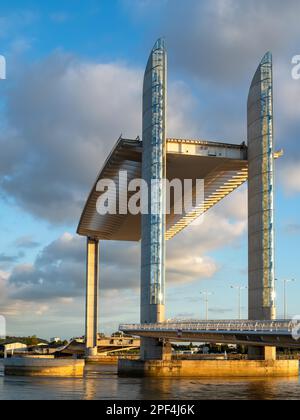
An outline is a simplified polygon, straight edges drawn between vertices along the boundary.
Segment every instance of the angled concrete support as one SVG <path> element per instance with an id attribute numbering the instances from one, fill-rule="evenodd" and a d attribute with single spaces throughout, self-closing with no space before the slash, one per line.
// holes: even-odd
<path id="1" fill-rule="evenodd" d="M 86 276 L 86 356 L 89 357 L 97 356 L 97 345 L 98 323 L 98 299 L 99 277 L 99 241 L 89 238 L 87 240 L 87 253 Z"/>

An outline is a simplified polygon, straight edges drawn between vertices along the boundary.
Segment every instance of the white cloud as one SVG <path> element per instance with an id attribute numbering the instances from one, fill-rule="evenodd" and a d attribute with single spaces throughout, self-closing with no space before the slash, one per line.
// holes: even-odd
<path id="1" fill-rule="evenodd" d="M 65 12 L 59 11 L 60 12 L 55 12 L 50 14 L 50 20 L 51 20 L 55 23 L 61 24 L 66 22 L 67 21 L 71 18 L 71 15 Z"/>
<path id="2" fill-rule="evenodd" d="M 237 1 L 229 0 L 190 0 L 186 2 L 179 0 L 168 0 L 160 4 L 159 19 L 153 19 L 150 32 L 152 37 L 161 33 L 165 34 L 176 64 L 200 80 L 210 81 L 214 84 L 231 86 L 231 90 L 255 70 L 255 65 L 265 52 L 271 49 L 277 55 L 283 55 L 289 50 L 297 47 L 297 39 L 299 39 L 299 29 L 298 18 L 300 10 L 299 0 L 288 0 L 284 3 L 279 0 L 260 0 Z M 142 9 L 144 13 L 143 18 L 148 20 L 151 15 L 152 2 L 142 2 Z M 132 0 L 128 12 L 134 15 L 140 15 L 139 0 Z M 298 51 L 292 51 L 295 55 Z"/>
<path id="3" fill-rule="evenodd" d="M 280 177 L 279 179 L 284 189 L 287 194 L 292 195 L 299 194 L 300 192 L 300 161 L 298 162 L 294 162 L 283 166 L 280 172 Z"/>
<path id="4" fill-rule="evenodd" d="M 45 247 L 38 255 L 34 264 L 17 264 L 9 277 L 9 284 L 8 291 L 11 299 L 30 301 L 44 301 L 55 300 L 59 298 L 68 299 L 84 296 L 85 278 L 85 239 L 66 233 Z M 243 235 L 246 229 L 246 223 L 243 214 L 233 215 L 230 221 L 223 213 L 224 208 L 226 213 L 226 206 L 220 207 L 206 216 L 203 224 L 189 228 L 167 243 L 167 278 L 168 284 L 184 284 L 212 278 L 219 268 L 217 263 L 210 254 L 216 250 L 234 245 Z M 122 291 L 139 289 L 140 263 L 140 247 L 138 243 L 120 243 L 107 241 L 102 243 L 100 265 L 101 289 L 106 293 L 113 291 L 117 294 Z M 234 206 L 243 207 L 244 194 L 236 194 Z"/>
<path id="5" fill-rule="evenodd" d="M 34 64 L 18 75 L 17 81 L 8 92 L 7 113 L 8 117 L 7 128 L 0 136 L 0 146 L 4 152 L 0 157 L 0 187 L 8 197 L 12 197 L 24 210 L 53 223 L 69 223 L 76 224 L 89 190 L 106 158 L 121 133 L 124 137 L 133 138 L 141 134 L 142 106 L 142 83 L 143 71 L 120 63 L 100 64 L 80 61 L 63 53 L 55 53 L 42 62 Z M 186 136 L 191 132 L 191 128 L 196 126 L 190 122 L 194 102 L 192 94 L 182 82 L 175 82 L 170 84 L 170 118 L 169 129 L 172 134 L 179 135 L 184 133 L 187 126 Z"/>

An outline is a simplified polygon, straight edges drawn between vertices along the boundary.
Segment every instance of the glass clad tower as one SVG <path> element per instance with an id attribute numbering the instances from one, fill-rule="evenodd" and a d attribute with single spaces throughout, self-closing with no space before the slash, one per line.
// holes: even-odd
<path id="1" fill-rule="evenodd" d="M 142 215 L 142 240 L 141 263 L 141 323 L 147 323 L 164 322 L 165 312 L 165 234 L 166 226 L 164 180 L 166 176 L 166 108 L 167 86 L 167 57 L 164 39 L 159 39 L 151 52 L 144 77 L 143 98 L 143 149 L 142 178 L 147 182 L 149 190 L 148 201 L 149 205 L 148 214 Z"/>
<path id="2" fill-rule="evenodd" d="M 255 74 L 250 90 L 248 100 L 248 145 L 249 179 L 248 193 L 249 197 L 249 313 L 249 319 L 258 320 L 266 320 L 275 319 L 276 315 L 275 304 L 274 242 L 274 155 L 273 132 L 273 82 L 272 59 L 271 53 L 267 53 L 262 60 Z"/>

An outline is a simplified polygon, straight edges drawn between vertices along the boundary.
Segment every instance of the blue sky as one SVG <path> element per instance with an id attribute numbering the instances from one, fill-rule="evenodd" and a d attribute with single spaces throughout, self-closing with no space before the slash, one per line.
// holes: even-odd
<path id="1" fill-rule="evenodd" d="M 241 2 L 230 0 L 201 1 L 191 0 L 184 2 L 177 0 L 19 1 L 2 2 L 0 17 L 0 53 L 7 57 L 8 79 L 0 82 L 1 120 L 0 147 L 0 314 L 6 315 L 9 333 L 67 337 L 83 334 L 84 294 L 84 242 L 75 235 L 79 215 L 85 198 L 106 156 L 121 133 L 133 138 L 141 133 L 141 88 L 143 72 L 151 46 L 159 36 L 166 36 L 169 54 L 169 136 L 187 136 L 240 143 L 246 139 L 246 100 L 252 76 L 263 54 L 270 49 L 274 54 L 276 147 L 285 149 L 285 157 L 276 164 L 276 233 L 277 277 L 299 279 L 289 286 L 289 316 L 299 314 L 300 271 L 299 267 L 300 149 L 298 140 L 300 127 L 300 82 L 291 78 L 291 59 L 299 52 L 299 1 L 290 0 L 284 3 L 274 0 L 269 11 L 270 0 Z M 246 189 L 242 189 L 208 215 L 203 226 L 189 229 L 168 245 L 167 317 L 204 317 L 204 304 L 199 292 L 207 289 L 214 293 L 210 299 L 210 318 L 236 318 L 237 295 L 230 285 L 247 284 Z M 103 244 L 101 272 L 100 329 L 108 332 L 116 329 L 120 322 L 138 321 L 139 250 L 137 244 Z M 282 315 L 282 283 L 278 285 L 278 314 Z M 244 292 L 243 315 L 247 315 L 247 300 Z M 186 254 L 184 258 L 179 258 L 183 243 Z"/>

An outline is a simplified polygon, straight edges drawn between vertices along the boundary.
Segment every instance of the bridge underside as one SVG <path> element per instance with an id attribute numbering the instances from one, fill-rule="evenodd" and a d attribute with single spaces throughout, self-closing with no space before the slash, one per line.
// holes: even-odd
<path id="1" fill-rule="evenodd" d="M 274 324 L 267 324 L 257 325 L 256 321 L 244 323 L 242 322 L 227 322 L 223 321 L 219 327 L 217 322 L 209 322 L 206 326 L 203 324 L 193 325 L 176 324 L 144 325 L 120 326 L 120 330 L 127 334 L 144 338 L 160 340 L 166 340 L 172 342 L 195 342 L 212 343 L 233 344 L 258 347 L 291 348 L 300 349 L 300 340 L 293 339 L 293 322 L 287 322 L 275 321 Z"/>
<path id="2" fill-rule="evenodd" d="M 171 181 L 177 179 L 182 181 L 189 179 L 193 181 L 193 196 L 196 191 L 195 185 L 197 180 L 204 180 L 204 202 L 198 208 L 194 208 L 190 213 L 174 214 L 174 201 L 171 195 L 171 214 L 167 216 L 167 223 L 166 240 L 171 239 L 198 218 L 202 213 L 207 211 L 248 180 L 247 146 L 197 140 L 167 139 L 167 179 Z M 143 143 L 139 140 L 119 139 L 114 149 L 97 178 L 84 209 L 78 228 L 78 234 L 98 240 L 129 241 L 141 241 L 141 215 L 121 214 L 100 216 L 96 209 L 96 203 L 102 193 L 96 191 L 96 186 L 99 181 L 105 179 L 114 180 L 117 187 L 117 205 L 120 201 L 120 196 L 124 194 L 124 187 L 119 186 L 119 173 L 127 170 L 128 182 L 141 178 Z M 128 202 L 134 193 L 128 193 Z"/>
<path id="3" fill-rule="evenodd" d="M 291 336 L 282 334 L 275 336 L 271 334 L 253 333 L 229 332 L 224 331 L 217 333 L 211 333 L 205 331 L 201 332 L 184 332 L 179 338 L 176 334 L 169 332 L 165 332 L 161 334 L 153 332 L 139 332 L 137 336 L 144 338 L 152 338 L 160 340 L 164 339 L 173 342 L 197 342 L 215 344 L 213 343 L 232 344 L 259 347 L 265 347 L 288 348 L 300 349 L 300 343 L 292 339 Z"/>

